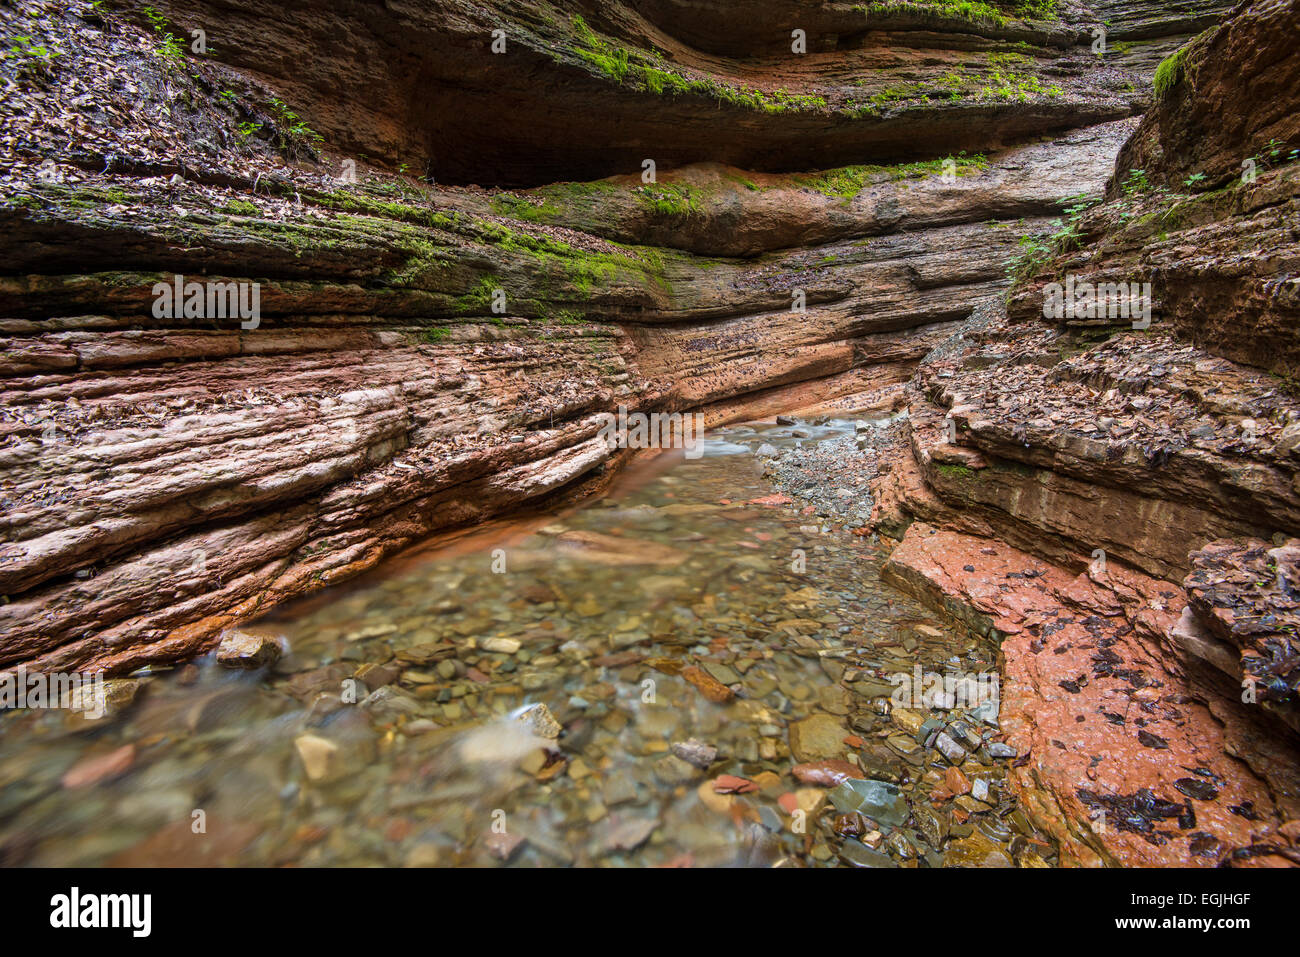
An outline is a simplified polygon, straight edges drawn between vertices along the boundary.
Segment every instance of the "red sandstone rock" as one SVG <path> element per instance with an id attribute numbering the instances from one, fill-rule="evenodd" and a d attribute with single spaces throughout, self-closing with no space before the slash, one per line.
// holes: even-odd
<path id="1" fill-rule="evenodd" d="M 725 703 L 734 698 L 734 693 L 727 687 L 697 666 L 688 666 L 680 672 L 682 677 L 697 688 L 707 699 L 715 703 Z"/>
<path id="2" fill-rule="evenodd" d="M 722 794 L 740 794 L 749 793 L 759 790 L 758 784 L 750 780 L 732 775 L 721 775 L 713 781 L 712 786 L 715 793 Z"/>
<path id="3" fill-rule="evenodd" d="M 135 745 L 127 744 L 110 752 L 85 758 L 66 771 L 61 779 L 62 786 L 69 789 L 83 788 L 118 776 L 126 772 L 133 765 L 135 757 Z"/>
<path id="4" fill-rule="evenodd" d="M 1002 544 L 986 556 L 987 540 L 913 523 L 885 566 L 888 579 L 987 630 L 990 626 L 1003 636 L 1004 675 L 1001 691 L 1001 726 L 1028 763 L 1010 768 L 1012 784 L 1035 823 L 1062 842 L 1063 860 L 1085 864 L 1103 861 L 1151 865 L 1215 865 L 1229 850 L 1266 842 L 1282 821 L 1264 779 L 1243 773 L 1236 756 L 1242 741 L 1233 741 L 1210 706 L 1191 694 L 1195 689 L 1167 653 L 1163 638 L 1185 605 L 1180 589 L 1115 564 L 1108 566 L 1109 581 L 1103 583 L 1066 572 Z M 1191 767 L 1207 770 L 1219 787 L 1214 800 L 1193 800 L 1196 829 L 1157 823 L 1144 833 L 1118 827 L 1113 806 L 1105 830 L 1092 828 L 1108 800 L 1130 800 L 1145 788 L 1162 800 L 1181 804 L 1187 797 L 1175 786 Z M 1208 832 L 1220 842 L 1208 857 L 1192 852 L 1192 834 Z M 1249 806 L 1259 816 L 1254 822 L 1228 809 Z M 1154 734 L 1166 747 L 1155 751 L 1139 739 Z"/>

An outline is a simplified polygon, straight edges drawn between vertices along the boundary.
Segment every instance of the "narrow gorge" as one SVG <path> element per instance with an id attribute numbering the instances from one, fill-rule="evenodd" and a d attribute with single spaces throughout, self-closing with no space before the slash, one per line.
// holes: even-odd
<path id="1" fill-rule="evenodd" d="M 342 865 L 1021 867 L 1296 867 L 1300 850 L 1300 6 L 1293 0 L 891 0 L 861 4 L 799 0 L 287 0 L 274 6 L 246 0 L 0 0 L 0 733 L 0 861 L 9 866 Z M 35 678 L 92 675 L 104 716 L 26 699 Z M 681 443 L 638 441 L 625 424 L 639 417 L 706 429 Z"/>

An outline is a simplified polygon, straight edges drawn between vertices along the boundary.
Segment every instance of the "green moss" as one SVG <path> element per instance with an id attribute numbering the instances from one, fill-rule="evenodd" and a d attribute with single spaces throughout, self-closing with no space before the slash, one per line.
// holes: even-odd
<path id="1" fill-rule="evenodd" d="M 1032 62 L 1030 57 L 1014 53 L 994 53 L 989 55 L 991 70 L 986 80 L 976 93 L 980 97 L 1026 101 L 1030 95 L 1041 95 L 1053 98 L 1061 96 L 1064 92 L 1058 84 L 1046 84 L 1035 74 L 1027 73 L 1017 69 Z"/>
<path id="2" fill-rule="evenodd" d="M 565 182 L 555 183 L 536 189 L 538 193 L 559 199 L 606 195 L 623 191 L 623 185 L 605 180 L 584 182 Z"/>
<path id="3" fill-rule="evenodd" d="M 658 183 L 637 187 L 634 191 L 640 202 L 658 216 L 673 218 L 686 218 L 699 213 L 701 208 L 696 204 L 699 198 L 699 190 L 687 184 Z"/>
<path id="4" fill-rule="evenodd" d="M 664 67 L 662 60 L 651 54 L 619 46 L 592 30 L 581 16 L 574 16 L 571 22 L 577 41 L 573 53 L 617 83 L 658 95 L 694 95 L 707 96 L 726 104 L 768 113 L 823 109 L 826 105 L 825 97 L 817 94 L 796 94 L 783 90 L 769 91 L 723 83 L 712 77 L 689 77 Z"/>
<path id="5" fill-rule="evenodd" d="M 832 198 L 838 198 L 847 204 L 864 188 L 874 182 L 888 180 L 897 181 L 942 173 L 946 162 L 951 158 L 958 176 L 988 168 L 988 161 L 981 153 L 968 157 L 963 154 L 955 157 L 887 166 L 867 165 L 845 167 L 805 176 L 796 176 L 792 178 L 796 185 L 815 191 Z"/>
<path id="6" fill-rule="evenodd" d="M 935 467 L 944 476 L 955 479 L 969 479 L 975 476 L 975 471 L 965 466 L 950 464 L 939 464 Z"/>
<path id="7" fill-rule="evenodd" d="M 1042 21 L 1050 21 L 1059 19 L 1058 0 L 1015 0 L 1012 7 L 1017 16 L 1022 19 Z"/>
<path id="8" fill-rule="evenodd" d="M 234 200 L 227 203 L 222 207 L 223 211 L 235 215 L 252 216 L 256 216 L 260 214 L 259 208 L 250 202 L 239 200 Z"/>
<path id="9" fill-rule="evenodd" d="M 134 198 L 122 189 L 93 186 L 73 186 L 60 183 L 38 183 L 33 184 L 34 196 L 5 196 L 3 200 L 7 205 L 36 209 L 61 208 L 67 210 L 94 210 L 106 205 L 128 205 L 135 202 Z"/>
<path id="10" fill-rule="evenodd" d="M 740 185 L 751 191 L 760 191 L 760 188 L 752 181 L 733 172 L 724 173 L 724 177 L 730 181 Z"/>
<path id="11" fill-rule="evenodd" d="M 520 258 L 531 274 L 529 286 L 543 292 L 552 291 L 558 294 L 538 297 L 542 299 L 561 299 L 570 294 L 560 287 L 567 286 L 583 299 L 590 298 L 597 287 L 623 279 L 637 285 L 651 282 L 670 292 L 670 287 L 663 273 L 662 259 L 652 250 L 638 248 L 625 253 L 595 252 L 565 243 L 545 235 L 535 235 L 494 223 L 468 221 L 462 224 L 461 233 Z"/>
<path id="12" fill-rule="evenodd" d="M 539 316 L 546 321 L 563 325 L 573 325 L 586 324 L 586 315 L 579 310 L 566 308 L 554 309 L 544 305 L 539 311 Z"/>
<path id="13" fill-rule="evenodd" d="M 435 344 L 444 340 L 450 336 L 451 332 L 449 328 L 443 327 L 431 327 L 421 332 L 419 338 L 424 342 L 430 344 Z"/>
<path id="14" fill-rule="evenodd" d="M 1155 73 L 1153 83 L 1156 99 L 1162 99 L 1184 78 L 1186 57 L 1191 44 L 1181 48 L 1159 64 Z"/>
<path id="15" fill-rule="evenodd" d="M 458 312 L 469 314 L 481 314 L 489 311 L 496 291 L 500 288 L 500 284 L 489 277 L 485 276 L 480 278 L 476 285 L 467 293 L 455 298 L 453 305 Z"/>
<path id="16" fill-rule="evenodd" d="M 541 223 L 553 222 L 562 214 L 562 210 L 557 206 L 544 200 L 534 203 L 525 198 L 511 194 L 500 194 L 493 197 L 490 203 L 492 210 L 499 215 L 506 216 L 528 222 Z"/>
<path id="17" fill-rule="evenodd" d="M 414 205 L 380 199 L 352 190 L 341 190 L 333 192 L 311 193 L 304 194 L 314 202 L 326 208 L 346 212 L 354 212 L 424 226 L 443 229 L 455 229 L 457 213 L 447 214 L 427 206 Z M 387 191 L 375 190 L 382 193 Z"/>
<path id="18" fill-rule="evenodd" d="M 1002 0 L 996 3 L 983 2 L 983 0 L 888 0 L 853 7 L 868 17 L 883 16 L 912 11 L 924 12 L 943 18 L 961 19 L 974 22 L 981 22 L 997 26 L 1005 26 L 1014 19 L 1048 21 L 1058 19 L 1058 0 Z"/>
<path id="19" fill-rule="evenodd" d="M 123 190 L 114 188 L 88 186 L 77 189 L 73 192 L 73 199 L 96 204 L 125 205 L 132 201 L 131 196 Z"/>
<path id="20" fill-rule="evenodd" d="M 1064 94 L 1060 85 L 1045 82 L 1038 76 L 1023 69 L 1034 62 L 1032 58 L 1022 53 L 1005 52 L 988 54 L 988 71 L 966 68 L 950 71 L 929 81 L 913 81 L 888 85 L 871 94 L 864 100 L 854 100 L 842 111 L 858 117 L 879 116 L 888 106 L 913 101 L 925 102 L 935 100 L 958 101 L 969 97 L 979 99 L 1012 99 L 1023 102 L 1033 96 L 1058 97 Z M 861 80 L 857 85 L 863 85 L 869 81 Z"/>

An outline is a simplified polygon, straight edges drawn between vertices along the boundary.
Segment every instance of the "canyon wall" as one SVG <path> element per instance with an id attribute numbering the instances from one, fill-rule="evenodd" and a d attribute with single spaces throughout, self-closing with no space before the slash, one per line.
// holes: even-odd
<path id="1" fill-rule="evenodd" d="M 704 412 L 712 424 L 810 406 L 908 407 L 909 423 L 875 487 L 875 528 L 900 540 L 887 571 L 895 583 L 1003 641 L 1004 727 L 1022 755 L 1017 788 L 1072 864 L 1294 861 L 1300 794 L 1296 773 L 1295 539 L 1300 530 L 1300 418 L 1294 397 L 1298 263 L 1294 3 L 1000 3 L 976 18 L 934 3 L 612 3 L 286 2 L 160 2 L 151 15 L 128 3 L 0 7 L 5 29 L 32 37 L 29 50 L 5 59 L 0 210 L 0 666 L 127 671 L 203 652 L 226 627 L 364 570 L 435 533 L 511 509 L 570 501 L 603 487 L 625 456 L 598 440 L 600 415 L 618 409 Z M 1132 316 L 1044 318 L 1044 297 L 1069 281 L 1151 284 L 1152 322 L 1135 329 Z M 178 280 L 258 291 L 256 317 L 158 308 Z M 1169 835 L 1134 823 L 1213 790 L 1200 824 Z"/>
<path id="2" fill-rule="evenodd" d="M 907 386 L 908 432 L 878 481 L 875 519 L 880 529 L 903 538 L 891 570 L 898 583 L 1007 636 L 1003 644 L 1013 740 L 1039 757 L 1023 769 L 1022 789 L 1035 795 L 1042 822 L 1075 847 L 1079 861 L 1294 863 L 1300 827 L 1298 611 L 1294 559 L 1300 528 L 1300 408 L 1294 390 L 1300 219 L 1293 43 L 1300 12 L 1292 2 L 1247 3 L 1160 68 L 1157 100 L 1118 156 L 1104 203 L 1077 205 L 1051 237 L 1029 247 L 1013 267 L 1020 275 L 1005 304 L 939 358 L 923 363 Z M 1252 827 L 1240 846 L 1210 845 L 1196 828 L 1099 830 L 1086 824 L 1105 812 L 1153 806 L 1209 791 L 1174 772 L 1183 767 L 1222 784 L 1243 764 L 1268 796 L 1231 805 Z M 1139 290 L 1151 312 L 1081 310 L 1061 316 L 1052 299 L 1084 285 Z"/>
<path id="3" fill-rule="evenodd" d="M 870 14 L 835 4 L 791 6 L 759 22 L 706 6 L 594 4 L 568 13 L 546 4 L 253 4 L 163 3 L 148 17 L 133 6 L 41 8 L 22 27 L 59 56 L 8 61 L 0 302 L 4 523 L 0 557 L 0 665 L 129 669 L 196 654 L 228 626 L 286 599 L 346 578 L 434 532 L 533 502 L 562 500 L 600 487 L 618 458 L 596 440 L 600 413 L 618 408 L 704 411 L 713 422 L 899 385 L 979 299 L 996 296 L 1020 234 L 1058 212 L 1060 197 L 1100 189 L 1161 57 L 1216 10 L 1168 19 L 1154 3 L 1111 12 L 1111 52 L 1092 53 L 1088 9 L 1044 22 L 967 19 L 912 5 Z M 153 304 L 175 279 L 258 285 L 258 323 L 156 314 Z M 807 54 L 790 52 L 785 19 L 806 20 Z M 442 184 L 548 184 L 512 192 Z M 659 164 L 656 182 L 642 182 L 643 156 Z M 193 52 L 194 29 L 205 30 L 207 53 Z M 505 29 L 504 53 L 492 52 L 493 29 Z"/>

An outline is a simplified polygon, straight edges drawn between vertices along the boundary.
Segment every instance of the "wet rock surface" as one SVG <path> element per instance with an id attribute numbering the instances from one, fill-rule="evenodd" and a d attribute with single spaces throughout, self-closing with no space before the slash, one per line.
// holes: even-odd
<path id="1" fill-rule="evenodd" d="M 778 488 L 805 505 L 805 510 L 809 515 L 852 527 L 865 527 L 870 519 L 872 502 L 870 484 L 876 476 L 877 445 L 895 440 L 897 431 L 893 420 L 856 420 L 854 435 L 808 445 L 781 453 L 766 466 L 766 473 Z"/>
<path id="2" fill-rule="evenodd" d="M 1166 652 L 1165 637 L 1187 601 L 1180 588 L 1113 565 L 1105 571 L 1076 576 L 1001 543 L 938 529 L 915 522 L 885 566 L 886 577 L 963 615 L 977 628 L 1001 635 L 1004 675 L 999 726 L 1007 732 L 1010 783 L 1033 822 L 1062 841 L 1062 859 L 1077 864 L 1116 863 L 1155 866 L 1215 865 L 1262 848 L 1289 848 L 1296 779 L 1253 763 L 1254 773 L 1241 774 L 1239 758 L 1250 750 L 1249 740 L 1223 724 L 1217 707 Z"/>
<path id="3" fill-rule="evenodd" d="M 1091 347 L 1055 330 L 997 322 L 958 355 L 923 364 L 908 389 L 910 456 L 932 494 L 962 515 L 951 518 L 977 534 L 990 534 L 1065 562 L 1088 562 L 1096 548 L 1156 575 L 1174 578 L 1187 574 L 1189 553 L 1213 538 L 1274 534 L 1300 520 L 1295 480 L 1300 461 L 1291 454 L 1286 431 L 1300 415 L 1300 403 L 1271 376 L 1214 356 L 1165 334 L 1119 334 Z M 896 490 L 876 489 L 878 497 L 908 496 L 905 462 L 894 475 Z"/>

